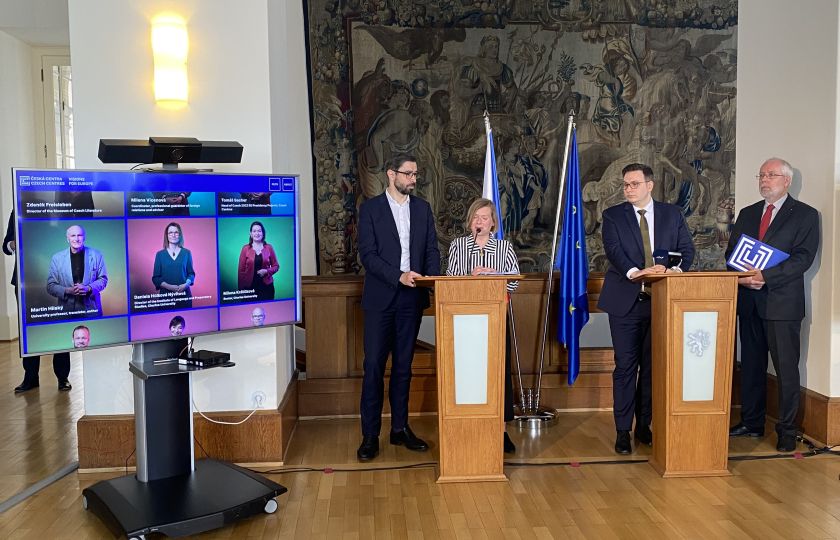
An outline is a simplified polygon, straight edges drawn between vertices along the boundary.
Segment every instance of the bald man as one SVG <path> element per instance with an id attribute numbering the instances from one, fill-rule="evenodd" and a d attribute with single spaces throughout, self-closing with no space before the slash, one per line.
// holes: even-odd
<path id="1" fill-rule="evenodd" d="M 102 316 L 102 310 L 100 294 L 106 288 L 108 281 L 107 271 L 102 253 L 95 249 L 85 246 L 85 230 L 82 226 L 74 225 L 67 228 L 66 237 L 69 248 L 52 255 L 47 283 L 47 292 L 58 299 L 58 305 L 63 307 L 64 314 L 71 315 L 75 318 Z"/>
<path id="2" fill-rule="evenodd" d="M 806 305 L 805 273 L 812 265 L 820 245 L 819 215 L 816 209 L 794 198 L 788 192 L 793 178 L 793 168 L 786 160 L 771 157 L 763 163 L 756 176 L 761 200 L 741 210 L 734 225 L 725 254 L 727 261 L 743 233 L 791 256 L 775 266 L 757 271 L 755 275 L 739 278 L 737 309 L 741 350 L 741 421 L 730 429 L 730 436 L 762 437 L 765 432 L 768 352 L 776 373 L 778 390 L 777 437 L 777 450 L 781 452 L 795 451 L 798 432 L 797 420 L 800 398 L 800 333 Z"/>
<path id="3" fill-rule="evenodd" d="M 264 309 L 260 307 L 257 307 L 253 309 L 251 316 L 252 322 L 252 326 L 257 327 L 264 326 L 265 322 L 266 315 Z"/>

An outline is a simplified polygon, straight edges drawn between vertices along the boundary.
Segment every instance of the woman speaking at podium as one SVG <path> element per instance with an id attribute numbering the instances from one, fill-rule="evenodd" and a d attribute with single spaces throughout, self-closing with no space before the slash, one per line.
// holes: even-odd
<path id="1" fill-rule="evenodd" d="M 447 275 L 458 276 L 489 274 L 519 274 L 517 257 L 510 242 L 495 238 L 495 233 L 498 228 L 498 220 L 494 203 L 488 199 L 480 198 L 472 202 L 467 214 L 466 227 L 471 233 L 454 239 L 449 247 Z M 506 333 L 504 412 L 504 421 L 508 422 L 514 420 L 513 401 L 513 391 L 511 378 L 510 331 Z M 505 430 L 503 446 L 506 453 L 515 453 L 515 446 Z M 517 280 L 507 283 L 508 293 L 513 292 L 518 286 Z"/>

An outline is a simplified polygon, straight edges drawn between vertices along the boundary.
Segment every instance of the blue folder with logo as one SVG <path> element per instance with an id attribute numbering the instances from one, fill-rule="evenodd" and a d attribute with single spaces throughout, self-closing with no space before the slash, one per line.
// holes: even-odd
<path id="1" fill-rule="evenodd" d="M 789 258 L 789 254 L 744 234 L 742 234 L 730 256 L 727 265 L 735 270 L 746 271 L 753 269 L 763 270 L 775 266 Z"/>

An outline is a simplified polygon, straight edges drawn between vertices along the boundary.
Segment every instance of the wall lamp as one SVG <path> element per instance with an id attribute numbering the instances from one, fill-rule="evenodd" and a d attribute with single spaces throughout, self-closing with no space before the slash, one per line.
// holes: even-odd
<path id="1" fill-rule="evenodd" d="M 185 21 L 182 17 L 171 14 L 159 14 L 152 19 L 151 41 L 154 60 L 154 90 L 156 102 L 160 105 L 172 108 L 180 108 L 186 106 L 188 99 L 188 92 L 187 61 L 189 40 Z"/>

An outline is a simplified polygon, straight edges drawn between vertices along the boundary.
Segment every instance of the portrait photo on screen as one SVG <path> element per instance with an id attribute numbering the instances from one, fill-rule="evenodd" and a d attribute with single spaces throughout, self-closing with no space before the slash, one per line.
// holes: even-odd
<path id="1" fill-rule="evenodd" d="M 128 341 L 128 317 L 115 317 L 110 318 L 49 324 L 30 325 L 26 329 L 24 353 L 29 354 L 37 354 L 41 352 L 90 348 L 122 343 Z"/>
<path id="2" fill-rule="evenodd" d="M 249 326 L 254 327 L 291 323 L 296 321 L 295 301 L 290 301 L 271 302 L 220 307 L 220 330 L 238 329 Z"/>
<path id="3" fill-rule="evenodd" d="M 19 271 L 22 287 L 21 307 L 27 323 L 51 322 L 68 319 L 88 319 L 127 314 L 125 249 L 125 239 L 122 220 L 96 219 L 81 220 L 23 221 L 20 231 L 20 247 L 21 267 Z"/>
<path id="4" fill-rule="evenodd" d="M 154 192 L 145 191 L 141 192 L 134 191 L 127 194 L 127 201 L 128 215 L 133 217 L 138 216 L 148 217 L 169 216 L 189 216 L 198 217 L 215 215 L 216 194 L 212 192 L 190 192 L 186 191 Z"/>
<path id="5" fill-rule="evenodd" d="M 217 304 L 217 257 L 215 237 L 215 220 L 211 218 L 185 218 L 128 219 L 127 223 L 128 233 L 129 281 L 132 312 L 183 310 L 196 307 L 209 307 Z"/>
<path id="6" fill-rule="evenodd" d="M 277 300 L 293 298 L 295 293 L 294 242 L 294 218 L 269 216 L 226 217 L 218 219 L 218 241 L 220 277 L 220 296 L 222 304 Z"/>
<path id="7" fill-rule="evenodd" d="M 132 341 L 142 341 L 199 334 L 217 331 L 219 330 L 218 315 L 218 308 L 207 308 L 203 309 L 197 309 L 138 315 L 131 316 L 130 327 Z"/>
<path id="8" fill-rule="evenodd" d="M 122 192 L 88 191 L 58 191 L 54 192 L 26 191 L 20 193 L 20 200 L 23 218 L 66 218 L 70 219 L 100 217 L 122 217 L 124 213 L 124 201 Z"/>

